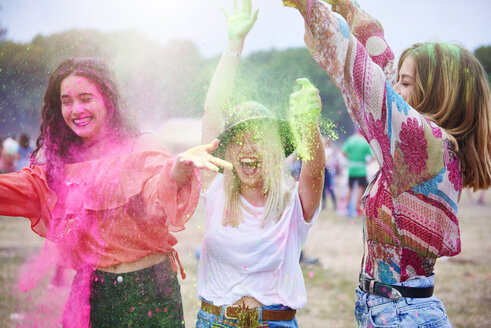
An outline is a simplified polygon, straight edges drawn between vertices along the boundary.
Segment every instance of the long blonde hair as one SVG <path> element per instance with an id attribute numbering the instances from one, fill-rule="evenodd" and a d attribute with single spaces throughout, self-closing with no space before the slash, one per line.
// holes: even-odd
<path id="1" fill-rule="evenodd" d="M 409 101 L 411 106 L 441 127 L 457 140 L 458 147 L 457 153 L 461 164 L 461 172 L 463 179 L 463 186 L 478 189 L 487 189 L 491 184 L 491 135 L 490 90 L 484 69 L 472 53 L 457 45 L 446 43 L 424 43 L 414 45 L 403 52 L 399 61 L 399 70 L 406 58 L 410 55 L 415 61 L 416 66 L 415 87 Z"/>
<path id="2" fill-rule="evenodd" d="M 263 191 L 266 196 L 266 202 L 262 218 L 262 225 L 273 221 L 278 222 L 290 200 L 290 192 L 294 185 L 294 182 L 287 170 L 285 163 L 285 156 L 283 146 L 281 142 L 278 130 L 269 125 L 263 124 L 255 124 L 253 131 L 261 134 L 260 158 L 261 158 L 263 175 Z M 240 199 L 241 187 L 241 182 L 234 170 L 225 170 L 224 175 L 224 180 L 225 202 L 222 224 L 237 227 L 243 220 L 241 208 L 242 204 Z M 227 149 L 225 153 L 225 159 L 230 161 L 230 155 Z"/>

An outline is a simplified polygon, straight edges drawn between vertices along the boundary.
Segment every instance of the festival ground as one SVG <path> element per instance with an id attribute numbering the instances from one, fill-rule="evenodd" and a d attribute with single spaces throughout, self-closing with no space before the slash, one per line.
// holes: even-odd
<path id="1" fill-rule="evenodd" d="M 354 303 L 354 291 L 360 266 L 361 253 L 363 253 L 361 219 L 339 216 L 331 210 L 322 211 L 318 220 L 311 231 L 305 249 L 305 256 L 319 258 L 320 264 L 303 267 L 308 294 L 308 305 L 298 312 L 299 327 L 317 327 L 346 328 L 355 326 L 353 311 Z M 450 320 L 455 328 L 482 328 L 491 326 L 491 237 L 491 192 L 487 191 L 484 205 L 478 205 L 470 201 L 467 192 L 462 194 L 459 213 L 462 241 L 462 253 L 454 258 L 438 260 L 436 267 L 436 294 L 445 304 Z M 0 217 L 0 327 L 22 327 L 30 307 L 29 302 L 20 294 L 15 292 L 18 270 L 28 254 L 35 252 L 42 244 L 42 239 L 33 233 L 30 229 L 28 220 L 14 218 Z M 195 251 L 202 239 L 205 220 L 201 205 L 184 231 L 177 234 L 179 241 L 178 250 L 188 277 L 181 281 L 186 327 L 194 327 L 196 314 L 199 304 L 196 297 L 196 275 L 198 262 L 195 256 Z M 39 327 L 46 326 L 40 322 Z"/>

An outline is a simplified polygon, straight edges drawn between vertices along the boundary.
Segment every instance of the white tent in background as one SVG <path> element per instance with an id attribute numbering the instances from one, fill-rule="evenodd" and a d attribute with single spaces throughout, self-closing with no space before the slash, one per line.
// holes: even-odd
<path id="1" fill-rule="evenodd" d="M 169 149 L 175 154 L 183 151 L 191 147 L 201 144 L 201 138 L 202 122 L 201 118 L 171 118 L 167 120 L 158 128 L 153 132 L 162 143 L 162 145 Z"/>

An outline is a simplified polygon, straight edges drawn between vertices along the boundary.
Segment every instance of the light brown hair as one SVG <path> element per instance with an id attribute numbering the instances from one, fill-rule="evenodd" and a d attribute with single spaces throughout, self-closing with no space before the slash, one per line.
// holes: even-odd
<path id="1" fill-rule="evenodd" d="M 414 45 L 403 52 L 398 65 L 400 69 L 405 59 L 409 56 L 415 60 L 416 72 L 414 89 L 408 101 L 412 107 L 442 128 L 456 140 L 458 147 L 457 152 L 461 165 L 460 171 L 463 178 L 463 187 L 468 187 L 476 189 L 487 189 L 491 184 L 491 136 L 490 91 L 485 72 L 482 66 L 472 53 L 460 46 L 447 43 L 425 43 Z"/>

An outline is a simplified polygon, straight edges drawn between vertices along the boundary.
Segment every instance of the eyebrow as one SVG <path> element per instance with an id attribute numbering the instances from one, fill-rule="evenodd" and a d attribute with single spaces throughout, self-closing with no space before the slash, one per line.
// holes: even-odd
<path id="1" fill-rule="evenodd" d="M 93 94 L 89 92 L 85 92 L 80 94 L 79 93 L 78 97 L 85 96 L 93 96 Z M 66 95 L 61 95 L 60 97 L 61 99 L 66 98 L 70 98 L 70 96 Z"/>
<path id="2" fill-rule="evenodd" d="M 411 75 L 405 74 L 401 74 L 402 79 L 403 78 L 407 78 L 414 79 Z"/>

